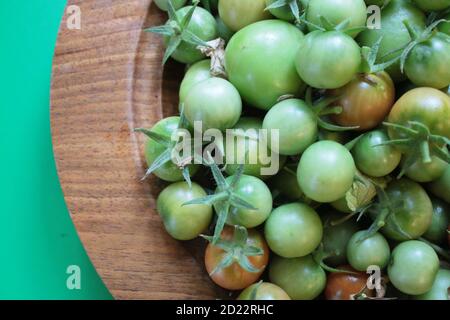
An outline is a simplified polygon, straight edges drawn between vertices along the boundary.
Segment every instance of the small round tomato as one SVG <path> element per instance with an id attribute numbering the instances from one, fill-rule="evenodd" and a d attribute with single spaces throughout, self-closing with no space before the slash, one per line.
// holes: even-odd
<path id="1" fill-rule="evenodd" d="M 201 122 L 203 132 L 209 129 L 213 129 L 224 130 L 232 127 L 236 124 L 240 117 L 242 109 L 242 102 L 239 93 L 233 85 L 224 79 L 215 77 L 203 81 L 193 86 L 185 99 L 184 110 L 186 117 L 191 124 L 196 129 L 195 122 Z"/>
<path id="2" fill-rule="evenodd" d="M 434 195 L 447 202 L 448 203 L 450 203 L 450 165 L 448 165 L 445 171 L 442 175 L 442 176 L 427 185 L 428 190 Z"/>
<path id="3" fill-rule="evenodd" d="M 417 183 L 405 178 L 391 182 L 385 190 L 387 195 L 391 202 L 396 203 L 396 205 L 391 207 L 391 213 L 386 220 L 386 225 L 380 230 L 389 238 L 398 241 L 403 241 L 411 239 L 416 239 L 424 234 L 430 226 L 433 212 L 432 204 L 430 199 L 424 189 Z"/>
<path id="4" fill-rule="evenodd" d="M 360 130 L 366 130 L 374 128 L 380 124 L 386 117 L 389 113 L 395 101 L 395 87 L 393 82 L 389 75 L 385 72 L 381 72 L 376 74 L 362 74 L 357 76 L 345 86 L 331 92 L 332 95 L 339 97 L 335 104 L 343 108 L 341 113 L 333 116 L 333 120 L 342 126 L 358 126 Z"/>
<path id="5" fill-rule="evenodd" d="M 271 250 L 281 257 L 290 258 L 306 256 L 315 250 L 321 241 L 323 232 L 322 222 L 316 211 L 305 204 L 301 203 L 292 203 L 280 206 L 273 211 L 265 223 L 265 237 Z"/>
<path id="6" fill-rule="evenodd" d="M 450 7 L 450 1 L 448 0 L 413 0 L 414 3 L 421 9 L 425 11 L 439 11 L 444 10 Z"/>
<path id="7" fill-rule="evenodd" d="M 282 168 L 286 158 L 274 152 L 269 149 L 265 140 L 260 138 L 259 131 L 262 127 L 262 122 L 259 118 L 242 117 L 232 130 L 227 130 L 227 137 L 225 147 L 225 151 L 227 163 L 225 169 L 227 174 L 232 175 L 236 173 L 240 165 L 244 163 L 244 174 L 255 176 L 264 180 L 274 175 Z"/>
<path id="8" fill-rule="evenodd" d="M 391 282 L 397 289 L 404 293 L 411 295 L 419 295 L 428 292 L 432 287 L 439 269 L 439 258 L 433 249 L 428 245 L 420 241 L 412 240 L 400 243 L 393 251 L 391 260 L 388 267 L 388 275 Z"/>
<path id="9" fill-rule="evenodd" d="M 275 176 L 270 179 L 270 184 L 273 190 L 278 191 L 281 195 L 289 200 L 298 200 L 302 198 L 303 194 L 298 183 L 295 171 L 296 163 L 294 168 L 291 164 L 286 164 Z"/>
<path id="10" fill-rule="evenodd" d="M 327 285 L 325 291 L 325 298 L 328 300 L 353 300 L 353 296 L 359 293 L 366 287 L 368 279 L 368 274 L 361 272 L 357 272 L 349 266 L 340 266 L 339 269 L 344 270 L 352 271 L 353 273 L 334 272 L 329 274 L 327 281 Z M 374 297 L 374 291 L 366 288 L 363 292 L 366 296 L 370 297 Z"/>
<path id="11" fill-rule="evenodd" d="M 325 259 L 325 262 L 330 265 L 335 266 L 341 265 L 347 263 L 347 245 L 350 239 L 359 229 L 357 223 L 353 220 L 349 220 L 332 226 L 333 221 L 337 221 L 343 217 L 342 214 L 336 213 L 332 213 L 322 216 L 322 220 L 324 225 L 324 230 L 322 242 L 325 253 L 331 255 Z"/>
<path id="12" fill-rule="evenodd" d="M 376 130 L 367 133 L 358 141 L 352 151 L 355 162 L 358 169 L 365 174 L 374 177 L 382 177 L 391 173 L 399 164 L 401 160 L 401 152 L 392 146 L 380 146 L 381 143 L 384 143 L 390 139 L 385 132 L 381 130 Z"/>
<path id="13" fill-rule="evenodd" d="M 211 60 L 208 59 L 197 62 L 191 66 L 189 68 L 184 76 L 180 86 L 179 93 L 180 103 L 184 102 L 192 87 L 196 84 L 212 77 L 210 72 L 210 68 Z"/>
<path id="14" fill-rule="evenodd" d="M 450 64 L 450 41 L 447 34 L 437 33 L 428 40 L 415 46 L 408 56 L 405 63 L 404 69 L 407 76 L 413 83 L 419 86 L 430 87 L 438 89 L 447 88 L 450 84 L 450 72 L 448 67 Z"/>
<path id="15" fill-rule="evenodd" d="M 310 0 L 307 7 L 306 16 L 306 21 L 322 27 L 321 17 L 326 18 L 332 25 L 336 26 L 345 21 L 349 22 L 348 28 L 362 27 L 366 25 L 367 13 L 367 9 L 364 0 L 347 0 L 343 1 L 329 0 Z M 307 24 L 310 31 L 317 30 L 313 25 Z M 355 31 L 352 35 L 353 37 L 357 35 Z"/>
<path id="16" fill-rule="evenodd" d="M 450 300 L 449 292 L 450 284 L 450 270 L 444 269 L 440 269 L 437 274 L 436 278 L 430 290 L 424 294 L 413 297 L 418 300 Z"/>
<path id="17" fill-rule="evenodd" d="M 229 28 L 228 28 L 220 17 L 221 16 L 217 16 L 216 19 L 218 34 L 218 36 L 227 42 L 229 42 L 229 41 L 234 34 L 234 32 Z"/>
<path id="18" fill-rule="evenodd" d="M 271 17 L 270 13 L 265 10 L 265 0 L 220 0 L 218 7 L 220 17 L 229 28 L 234 31 L 238 31 L 246 26 L 254 23 L 261 20 L 268 19 Z"/>
<path id="19" fill-rule="evenodd" d="M 189 205 L 184 206 L 183 204 L 194 199 L 206 196 L 206 193 L 200 185 L 193 183 L 191 187 L 185 182 L 180 182 L 169 185 L 159 195 L 157 199 L 157 210 L 163 221 L 166 230 L 172 237 L 178 240 L 192 240 L 198 236 L 207 229 L 212 219 L 213 213 L 212 206 L 203 204 Z"/>
<path id="20" fill-rule="evenodd" d="M 204 41 L 209 41 L 217 38 L 217 30 L 215 18 L 206 10 L 198 6 L 194 11 L 194 12 L 190 21 L 186 29 L 193 33 L 197 37 Z M 190 64 L 198 61 L 204 59 L 204 55 L 198 50 L 196 45 L 182 41 L 180 44 L 171 56 L 172 58 L 181 63 Z M 186 6 L 176 11 L 176 15 L 180 21 L 185 17 L 191 8 L 191 6 Z M 170 38 L 164 36 L 164 41 L 167 47 Z"/>
<path id="21" fill-rule="evenodd" d="M 407 177 L 417 182 L 421 183 L 434 181 L 444 174 L 445 171 L 449 164 L 443 160 L 435 156 L 431 156 L 431 160 L 433 160 L 429 163 L 423 163 L 422 159 L 417 160 L 410 166 L 406 169 L 405 173 Z M 445 146 L 445 152 L 447 150 Z"/>
<path id="22" fill-rule="evenodd" d="M 168 11 L 168 4 L 169 0 L 155 0 L 154 2 L 158 7 L 159 8 L 164 11 Z M 174 9 L 178 9 L 185 5 L 185 2 L 186 4 L 187 0 L 172 0 L 172 2 Z"/>
<path id="23" fill-rule="evenodd" d="M 426 15 L 409 1 L 399 0 L 395 1 L 390 1 L 388 5 L 384 7 L 381 13 L 381 28 L 367 29 L 359 34 L 357 38 L 358 43 L 362 46 L 373 47 L 376 42 L 382 37 L 378 53 L 377 62 L 386 62 L 399 57 L 402 52 L 400 49 L 405 47 L 411 40 L 409 33 L 402 21 L 407 20 L 413 28 L 419 32 L 424 30 L 426 26 Z M 400 61 L 386 69 L 394 82 L 400 82 L 406 78 L 401 72 L 400 67 Z"/>
<path id="24" fill-rule="evenodd" d="M 261 180 L 255 177 L 246 175 L 242 175 L 237 184 L 233 189 L 236 194 L 244 199 L 256 209 L 256 210 L 232 207 L 229 212 L 227 223 L 231 225 L 240 225 L 250 229 L 263 223 L 271 213 L 272 209 L 272 196 L 270 191 L 266 184 Z M 231 176 L 226 178 L 227 182 L 231 183 L 235 177 Z"/>
<path id="25" fill-rule="evenodd" d="M 280 287 L 294 300 L 311 300 L 317 298 L 324 289 L 326 285 L 326 273 L 314 259 L 311 255 L 298 258 L 288 258 L 274 257 L 269 268 L 269 277 L 272 282 Z"/>
<path id="26" fill-rule="evenodd" d="M 287 99 L 275 105 L 266 115 L 263 122 L 263 129 L 270 130 L 278 130 L 279 134 L 279 138 L 276 142 L 269 139 L 269 147 L 273 150 L 278 152 L 283 155 L 296 155 L 301 153 L 309 146 L 317 140 L 318 130 L 317 121 L 317 117 L 304 101 L 299 99 Z"/>
<path id="27" fill-rule="evenodd" d="M 306 196 L 318 202 L 332 202 L 342 198 L 351 187 L 356 173 L 356 167 L 350 152 L 343 146 L 338 143 L 331 141 L 320 141 L 310 146 L 303 154 L 300 160 L 297 172 L 297 177 L 300 187 Z"/>
<path id="28" fill-rule="evenodd" d="M 301 39 L 295 62 L 297 72 L 303 80 L 309 85 L 315 88 L 326 89 L 334 89 L 342 87 L 351 81 L 358 71 L 361 61 L 361 50 L 357 43 L 349 36 L 341 32 L 335 31 L 330 31 L 326 32 L 320 31 L 313 31 Z"/>
<path id="29" fill-rule="evenodd" d="M 257 283 L 250 286 L 241 292 L 237 299 L 238 300 L 292 300 L 285 291 L 278 286 L 268 282 L 264 282 L 260 283 Z"/>
<path id="30" fill-rule="evenodd" d="M 349 241 L 347 247 L 347 258 L 351 266 L 358 271 L 367 271 L 367 268 L 372 265 L 377 266 L 381 269 L 385 268 L 389 262 L 390 254 L 390 248 L 387 241 L 380 233 L 376 233 L 372 236 L 366 239 L 361 241 L 361 239 L 364 235 L 366 231 L 360 231 L 355 233 Z"/>
<path id="31" fill-rule="evenodd" d="M 174 182 L 183 180 L 183 175 L 182 171 L 177 164 L 172 161 L 168 161 L 153 172 L 156 176 L 165 181 Z M 152 127 L 151 131 L 170 138 L 178 129 L 180 118 L 175 116 L 173 117 L 169 117 L 161 120 Z M 148 139 L 145 146 L 145 158 L 149 168 L 154 162 L 167 148 L 161 144 L 152 139 Z M 198 170 L 200 166 L 194 165 L 188 165 L 190 175 L 194 175 Z"/>
<path id="32" fill-rule="evenodd" d="M 439 199 L 435 198 L 431 198 L 432 203 L 433 207 L 433 212 L 432 221 L 430 226 L 423 236 L 430 241 L 434 243 L 441 244 L 446 240 L 448 236 L 447 229 L 450 222 L 450 205 Z"/>
<path id="33" fill-rule="evenodd" d="M 245 101 L 255 107 L 266 110 L 271 108 L 281 96 L 289 94 L 296 94 L 301 90 L 303 83 L 295 70 L 294 61 L 303 33 L 291 24 L 278 20 L 267 20 L 258 22 L 246 27 L 235 34 L 230 41 L 226 49 L 226 69 L 231 83 L 236 86 Z"/>
<path id="34" fill-rule="evenodd" d="M 208 243 L 205 254 L 205 263 L 206 269 L 211 278 L 215 283 L 223 288 L 230 290 L 242 290 L 257 281 L 263 272 L 269 260 L 269 250 L 263 236 L 258 231 L 250 228 L 248 231 L 247 245 L 256 247 L 263 250 L 263 255 L 249 256 L 248 259 L 252 266 L 260 270 L 257 272 L 250 272 L 242 268 L 237 262 L 233 262 L 230 266 L 219 270 L 213 273 L 212 272 L 223 259 L 226 252 L 219 247 Z M 231 240 L 234 233 L 234 229 L 230 227 L 225 227 L 220 238 L 227 240 Z"/>

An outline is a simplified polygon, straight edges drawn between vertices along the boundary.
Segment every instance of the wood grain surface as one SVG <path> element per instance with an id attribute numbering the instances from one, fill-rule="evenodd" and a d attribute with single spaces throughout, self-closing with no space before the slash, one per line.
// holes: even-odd
<path id="1" fill-rule="evenodd" d="M 139 182 L 147 167 L 143 158 L 143 144 L 145 138 L 132 132 L 135 127 L 149 127 L 163 117 L 175 113 L 178 97 L 178 85 L 183 71 L 180 65 L 171 62 L 163 69 L 161 65 L 163 50 L 161 38 L 143 31 L 144 27 L 161 24 L 167 17 L 149 0 L 69 0 L 68 5 L 78 5 L 81 10 L 81 30 L 68 30 L 66 26 L 66 14 L 62 20 L 54 58 L 51 94 L 51 119 L 53 143 L 58 172 L 64 193 L 66 202 L 79 235 L 96 269 L 115 298 L 122 299 L 214 299 L 222 294 L 210 281 L 204 269 L 200 242 L 181 243 L 174 240 L 166 233 L 155 209 L 155 200 L 163 184 L 153 177 L 145 182 Z"/>

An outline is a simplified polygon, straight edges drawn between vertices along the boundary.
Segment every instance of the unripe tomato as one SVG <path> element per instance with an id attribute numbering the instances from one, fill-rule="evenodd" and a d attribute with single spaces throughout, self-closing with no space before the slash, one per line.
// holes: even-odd
<path id="1" fill-rule="evenodd" d="M 252 296 L 254 296 L 254 300 L 292 300 L 285 291 L 278 286 L 268 282 L 254 284 L 250 286 L 241 292 L 237 299 L 238 300 L 252 300 Z M 256 290 L 256 292 L 253 291 Z"/>
<path id="2" fill-rule="evenodd" d="M 219 9 L 219 14 L 224 23 L 233 31 L 238 31 L 246 26 L 261 20 L 268 19 L 271 17 L 270 12 L 264 10 L 266 6 L 265 0 L 219 0 L 218 11 Z"/>

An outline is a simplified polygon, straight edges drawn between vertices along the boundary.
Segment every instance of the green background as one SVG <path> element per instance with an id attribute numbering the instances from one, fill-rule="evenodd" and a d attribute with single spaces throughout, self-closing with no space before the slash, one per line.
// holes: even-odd
<path id="1" fill-rule="evenodd" d="M 49 96 L 52 59 L 59 25 L 65 6 L 66 0 L 28 0 L 22 1 L 0 0 L 0 75 L 0 262 L 0 299 L 110 299 L 111 297 L 89 260 L 79 240 L 66 208 L 56 172 L 51 143 L 49 115 Z M 66 268 L 70 265 L 78 265 L 81 269 L 81 290 L 69 290 L 66 286 Z"/>

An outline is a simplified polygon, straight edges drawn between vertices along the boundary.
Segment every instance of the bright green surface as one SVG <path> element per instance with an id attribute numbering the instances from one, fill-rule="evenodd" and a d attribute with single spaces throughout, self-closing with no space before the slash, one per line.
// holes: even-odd
<path id="1" fill-rule="evenodd" d="M 49 93 L 51 70 L 51 64 L 58 27 L 65 5 L 65 0 L 30 0 L 22 1 L 0 0 L 0 9 L 0 148 L 0 299 L 106 299 L 111 297 L 93 268 L 82 247 L 67 211 L 57 177 L 52 152 L 49 121 Z M 81 290 L 68 290 L 66 286 L 66 269 L 68 265 L 79 265 L 81 269 Z"/>

